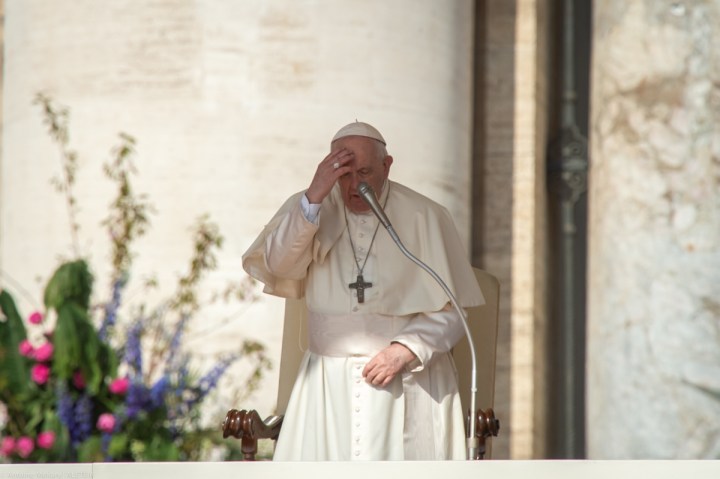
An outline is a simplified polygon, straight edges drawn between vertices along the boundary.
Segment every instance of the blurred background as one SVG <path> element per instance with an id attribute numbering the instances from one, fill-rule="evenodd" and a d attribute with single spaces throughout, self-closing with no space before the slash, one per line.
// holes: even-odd
<path id="1" fill-rule="evenodd" d="M 118 3 L 89 0 L 2 0 L 2 150 L 0 161 L 0 285 L 14 294 L 23 312 L 42 308 L 42 291 L 54 267 L 75 256 L 86 258 L 95 277 L 94 300 L 105 301 L 112 288 L 111 238 L 102 224 L 115 193 L 104 169 L 127 134 L 134 139 L 132 187 L 152 205 L 147 232 L 135 242 L 125 298 L 151 303 L 173 289 L 193 250 L 192 227 L 207 213 L 224 239 L 215 267 L 200 287 L 202 298 L 245 279 L 240 257 L 287 196 L 307 187 L 336 130 L 355 119 L 373 124 L 384 134 L 394 160 L 391 177 L 442 203 L 452 212 L 473 263 L 498 277 L 502 286 L 495 406 L 502 432 L 493 442 L 493 458 L 720 458 L 720 32 L 720 3 L 713 0 L 381 0 L 126 0 Z M 283 302 L 257 293 L 234 303 L 212 303 L 189 327 L 185 343 L 200 364 L 237 349 L 244 339 L 261 342 L 273 364 L 245 404 L 233 404 L 244 364 L 235 364 L 221 382 L 218 398 L 206 406 L 209 420 L 218 423 L 230 407 L 256 408 L 263 416 L 272 413 L 277 387 Z M 67 109 L 68 140 L 62 148 L 49 134 L 38 93 Z M 73 202 L 52 181 L 66 181 L 63 154 L 74 151 Z M 150 277 L 158 287 L 144 287 Z"/>

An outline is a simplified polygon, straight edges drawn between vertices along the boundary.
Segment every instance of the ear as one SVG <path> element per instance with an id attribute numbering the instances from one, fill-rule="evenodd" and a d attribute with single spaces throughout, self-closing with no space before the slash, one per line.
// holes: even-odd
<path id="1" fill-rule="evenodd" d="M 389 173 L 390 167 L 392 165 L 393 161 L 393 157 L 389 155 L 387 155 L 383 160 L 383 168 L 385 177 L 387 178 Z"/>

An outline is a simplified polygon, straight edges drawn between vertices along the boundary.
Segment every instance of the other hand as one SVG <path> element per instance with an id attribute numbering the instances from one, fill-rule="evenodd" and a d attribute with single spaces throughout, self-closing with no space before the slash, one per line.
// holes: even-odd
<path id="1" fill-rule="evenodd" d="M 399 343 L 393 343 L 381 351 L 368 362 L 363 371 L 363 376 L 369 384 L 380 387 L 387 386 L 396 376 L 401 371 L 416 358 L 415 354 L 405 346 Z"/>
<path id="2" fill-rule="evenodd" d="M 329 194 L 339 177 L 351 171 L 351 168 L 347 165 L 354 158 L 354 154 L 349 150 L 343 148 L 332 152 L 325 157 L 319 164 L 310 186 L 306 192 L 306 196 L 311 204 L 319 204 Z"/>

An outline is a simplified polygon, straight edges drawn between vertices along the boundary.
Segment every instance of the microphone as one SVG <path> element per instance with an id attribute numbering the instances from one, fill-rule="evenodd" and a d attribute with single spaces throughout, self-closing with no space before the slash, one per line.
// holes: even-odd
<path id="1" fill-rule="evenodd" d="M 462 321 L 468 342 L 472 361 L 469 429 L 466 440 L 468 459 L 473 460 L 479 458 L 479 440 L 476 436 L 477 371 L 477 361 L 474 343 L 467 321 L 467 314 L 459 304 L 456 298 L 449 288 L 437 273 L 407 250 L 394 230 L 383 209 L 378 202 L 373 190 L 365 181 L 358 184 L 358 191 L 388 232 L 403 254 L 433 277 L 442 288 L 448 297 Z"/>
<path id="2" fill-rule="evenodd" d="M 358 191 L 363 198 L 386 229 L 392 227 L 383 209 L 379 203 L 372 188 L 365 182 L 361 182 L 358 186 Z"/>

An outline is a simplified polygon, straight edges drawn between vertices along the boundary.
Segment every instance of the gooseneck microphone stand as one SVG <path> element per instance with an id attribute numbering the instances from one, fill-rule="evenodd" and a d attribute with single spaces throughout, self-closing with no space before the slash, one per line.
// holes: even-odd
<path id="1" fill-rule="evenodd" d="M 378 202 L 373 190 L 366 182 L 361 182 L 358 186 L 358 191 L 377 217 L 404 255 L 428 273 L 443 289 L 462 320 L 469 346 L 472 364 L 469 429 L 466 440 L 467 450 L 467 458 L 472 460 L 478 456 L 479 440 L 476 436 L 476 413 L 477 391 L 477 359 L 473 340 L 467 322 L 467 315 L 447 285 L 437 273 L 407 250 L 401 241 Z"/>

